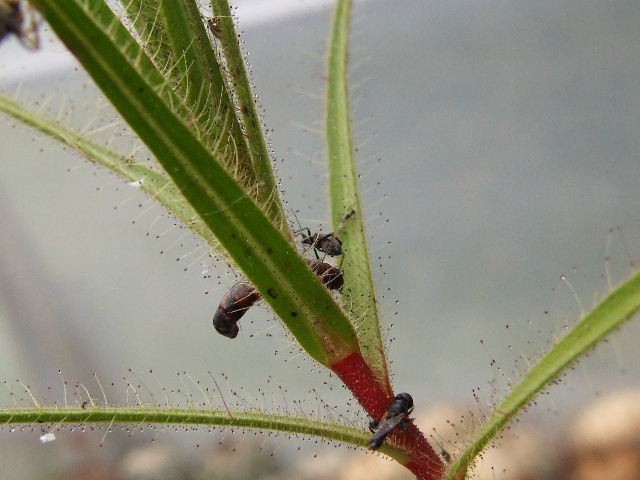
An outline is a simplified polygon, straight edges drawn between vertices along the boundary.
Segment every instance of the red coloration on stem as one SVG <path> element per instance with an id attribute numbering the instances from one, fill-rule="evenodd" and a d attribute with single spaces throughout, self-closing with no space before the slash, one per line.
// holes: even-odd
<path id="1" fill-rule="evenodd" d="M 394 445 L 399 447 L 410 455 L 411 460 L 404 466 L 414 473 L 418 479 L 425 480 L 441 480 L 444 474 L 445 467 L 442 461 L 433 449 L 419 429 L 412 423 L 406 423 L 406 432 L 400 428 L 387 438 Z"/>
<path id="2" fill-rule="evenodd" d="M 390 404 L 393 400 L 393 393 L 386 388 L 386 385 L 381 384 L 368 365 L 365 361 L 360 352 L 355 352 L 330 366 L 330 367 L 339 377 L 350 390 L 372 418 L 378 419 L 382 417 Z"/>
<path id="3" fill-rule="evenodd" d="M 351 391 L 372 418 L 380 420 L 389 406 L 395 397 L 386 384 L 381 384 L 358 351 L 331 365 L 331 368 Z M 387 441 L 400 448 L 410 456 L 410 461 L 404 465 L 421 480 L 440 480 L 444 473 L 444 464 L 423 435 L 413 423 L 407 421 L 405 425 L 406 430 L 399 428 L 387 437 Z"/>

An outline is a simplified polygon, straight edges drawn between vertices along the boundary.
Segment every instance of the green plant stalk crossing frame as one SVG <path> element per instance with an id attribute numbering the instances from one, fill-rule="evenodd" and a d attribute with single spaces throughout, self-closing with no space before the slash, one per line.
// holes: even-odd
<path id="1" fill-rule="evenodd" d="M 135 408 L 96 406 L 92 404 L 82 408 L 65 407 L 59 408 L 41 408 L 37 407 L 4 409 L 0 411 L 0 424 L 15 424 L 37 425 L 41 427 L 52 426 L 54 430 L 62 425 L 95 424 L 145 424 L 164 425 L 168 424 L 228 427 L 278 431 L 294 434 L 308 435 L 364 447 L 369 443 L 370 433 L 349 426 L 312 420 L 285 415 L 268 414 L 259 412 L 242 412 L 222 410 L 165 407 L 159 408 L 143 407 Z M 379 451 L 401 462 L 406 460 L 406 453 L 385 444 Z"/>
<path id="2" fill-rule="evenodd" d="M 538 394 L 581 356 L 590 351 L 611 332 L 633 316 L 640 308 L 640 273 L 636 273 L 633 277 L 616 289 L 592 311 L 588 314 L 552 349 L 528 372 L 521 382 L 517 385 L 489 419 L 479 434 L 449 469 L 446 478 L 451 480 L 463 477 L 473 460 L 508 423 L 516 415 L 532 401 L 534 397 Z"/>
<path id="3" fill-rule="evenodd" d="M 345 277 L 345 287 L 343 291 L 343 299 L 355 318 L 364 358 L 391 395 L 392 390 L 385 351 L 385 344 L 381 334 L 378 307 L 370 262 L 358 185 L 358 176 L 355 163 L 349 108 L 348 79 L 348 64 L 349 28 L 351 4 L 350 0 L 339 0 L 336 9 L 330 47 L 328 67 L 326 128 L 330 194 L 333 228 L 343 241 L 344 260 L 341 266 Z"/>

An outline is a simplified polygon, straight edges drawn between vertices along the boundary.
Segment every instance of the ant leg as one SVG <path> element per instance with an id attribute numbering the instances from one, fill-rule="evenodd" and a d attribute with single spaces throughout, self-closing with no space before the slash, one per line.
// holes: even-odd
<path id="1" fill-rule="evenodd" d="M 336 231 L 338 232 L 342 232 L 347 222 L 351 217 L 355 215 L 355 209 L 351 209 L 350 211 L 346 213 L 344 217 L 342 219 Z"/>
<path id="2" fill-rule="evenodd" d="M 302 252 L 307 252 L 311 248 L 313 249 L 317 260 L 319 260 L 319 258 L 316 247 L 318 241 L 316 240 L 310 243 L 309 242 L 313 237 L 309 228 L 305 227 L 298 230 L 291 232 L 296 236 L 300 235 L 302 237 L 301 242 L 302 244 L 309 245 L 309 248 L 305 248 Z M 305 230 L 306 232 L 306 236 L 304 236 Z"/>
<path id="3" fill-rule="evenodd" d="M 312 237 L 310 229 L 307 227 L 297 230 L 293 231 L 294 236 L 297 236 L 305 232 L 306 230 L 307 235 L 306 237 L 302 236 L 302 241 L 303 241 Z"/>
<path id="4" fill-rule="evenodd" d="M 310 248 L 312 248 L 314 252 L 314 254 L 317 260 L 321 261 L 325 260 L 324 259 L 320 260 L 320 258 L 318 254 L 318 250 L 317 246 L 318 246 L 320 239 L 319 241 L 320 236 L 317 232 L 315 235 L 315 240 L 310 244 Z M 306 231 L 307 229 L 307 235 L 308 235 L 306 239 L 303 239 L 303 241 L 312 239 L 313 238 L 310 230 L 307 226 Z"/>

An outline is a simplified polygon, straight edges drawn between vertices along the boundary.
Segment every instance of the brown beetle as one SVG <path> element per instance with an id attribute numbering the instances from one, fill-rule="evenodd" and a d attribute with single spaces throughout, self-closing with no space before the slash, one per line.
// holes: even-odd
<path id="1" fill-rule="evenodd" d="M 316 274 L 324 285 L 331 290 L 341 290 L 344 284 L 344 277 L 342 271 L 338 268 L 327 263 L 316 260 L 306 260 L 307 263 L 315 274 Z"/>
<path id="2" fill-rule="evenodd" d="M 219 333 L 230 338 L 235 338 L 238 334 L 238 328 L 237 323 L 252 305 L 260 299 L 260 295 L 250 283 L 242 281 L 233 285 L 229 291 L 222 298 L 213 318 L 213 326 Z"/>
<path id="3" fill-rule="evenodd" d="M 214 315 L 212 323 L 217 332 L 229 338 L 235 338 L 239 332 L 239 328 L 237 323 L 248 310 L 252 306 L 261 298 L 260 293 L 249 283 L 244 280 L 233 285 L 229 291 L 223 296 L 217 309 Z M 342 271 L 338 268 L 326 263 L 316 260 L 306 260 L 308 265 L 326 287 L 331 290 L 340 290 L 344 283 Z"/>

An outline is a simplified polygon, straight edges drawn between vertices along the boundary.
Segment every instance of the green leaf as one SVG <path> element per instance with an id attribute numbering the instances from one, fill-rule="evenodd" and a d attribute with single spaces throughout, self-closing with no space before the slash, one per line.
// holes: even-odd
<path id="1" fill-rule="evenodd" d="M 491 416 L 479 434 L 449 469 L 446 478 L 452 480 L 458 478 L 463 478 L 473 460 L 505 427 L 520 411 L 532 402 L 533 398 L 557 378 L 580 357 L 588 353 L 610 333 L 632 317 L 640 308 L 640 273 L 638 273 L 614 291 L 590 313 L 583 319 L 551 350 L 532 368 Z"/>
<path id="2" fill-rule="evenodd" d="M 171 66 L 176 64 L 177 60 L 174 56 L 170 46 L 164 22 L 164 18 L 159 15 L 161 0 L 127 0 L 124 5 L 126 13 L 129 18 L 134 29 L 137 33 L 145 49 L 157 65 L 167 65 Z"/>
<path id="3" fill-rule="evenodd" d="M 295 434 L 309 435 L 364 447 L 370 442 L 370 433 L 349 426 L 287 415 L 280 415 L 258 412 L 243 412 L 225 410 L 163 407 L 159 408 L 152 408 L 145 406 L 130 408 L 101 406 L 91 401 L 83 408 L 61 407 L 41 407 L 0 409 L 0 423 L 5 424 L 53 424 L 56 429 L 63 425 L 94 424 L 127 424 L 164 425 L 168 424 L 181 425 L 214 426 L 280 431 Z M 406 461 L 406 455 L 396 448 L 385 445 L 378 450 L 401 462 Z"/>
<path id="4" fill-rule="evenodd" d="M 105 3 L 92 2 L 88 11 L 80 0 L 68 0 L 62 4 L 55 0 L 38 0 L 37 4 L 56 33 L 75 55 L 122 116 L 144 142 L 221 244 L 280 317 L 304 349 L 321 364 L 328 365 L 360 350 L 350 323 L 331 295 L 315 276 L 293 247 L 222 165 L 218 158 L 201 143 L 185 121 L 173 108 L 182 104 L 171 92 L 144 52 Z"/>
<path id="5" fill-rule="evenodd" d="M 234 99 L 237 103 L 236 111 L 240 122 L 243 126 L 256 173 L 261 183 L 257 188 L 257 201 L 264 208 L 267 215 L 282 232 L 289 235 L 289 230 L 277 189 L 277 185 L 271 164 L 270 158 L 251 86 L 238 40 L 239 37 L 234 25 L 228 0 L 211 0 L 212 8 L 214 16 L 210 24 L 220 50 L 220 56 L 225 59 L 229 91 L 233 92 Z"/>
<path id="6" fill-rule="evenodd" d="M 328 66 L 326 130 L 332 219 L 334 231 L 343 241 L 344 258 L 341 267 L 344 271 L 345 285 L 343 292 L 343 301 L 350 311 L 358 333 L 364 357 L 381 382 L 387 386 L 387 392 L 392 392 L 384 343 L 381 332 L 375 288 L 371 270 L 355 161 L 349 107 L 348 78 L 348 53 L 350 13 L 351 4 L 350 0 L 339 0 L 335 13 Z"/>
<path id="7" fill-rule="evenodd" d="M 301 418 L 256 412 L 243 412 L 209 409 L 179 408 L 151 408 L 144 406 L 136 408 L 110 407 L 89 405 L 84 408 L 51 407 L 13 408 L 0 410 L 0 422 L 16 424 L 50 423 L 56 425 L 97 423 L 120 424 L 134 423 L 155 424 L 176 424 L 210 426 L 228 426 L 279 431 L 312 435 L 359 445 L 365 445 L 369 435 L 352 427 Z"/>
<path id="8" fill-rule="evenodd" d="M 167 31 L 173 58 L 177 59 L 175 64 L 171 66 L 171 75 L 181 78 L 171 86 L 189 107 L 192 112 L 190 120 L 203 143 L 209 146 L 239 182 L 250 192 L 254 192 L 253 197 L 260 203 L 259 188 L 275 189 L 275 182 L 267 183 L 268 179 L 258 178 L 258 173 L 251 159 L 248 145 L 235 113 L 235 107 L 231 96 L 228 91 L 224 72 L 218 63 L 210 40 L 202 20 L 198 4 L 193 0 L 161 0 L 160 5 L 160 13 Z"/>
<path id="9" fill-rule="evenodd" d="M 205 240 L 212 248 L 217 250 L 219 245 L 216 239 L 210 230 L 189 204 L 173 182 L 164 172 L 158 172 L 145 165 L 135 162 L 130 158 L 123 154 L 110 149 L 89 139 L 77 132 L 41 114 L 30 111 L 18 103 L 0 93 L 0 110 L 20 121 L 82 153 L 89 161 L 98 163 L 112 170 L 129 182 L 138 182 L 140 188 L 154 198 Z"/>

